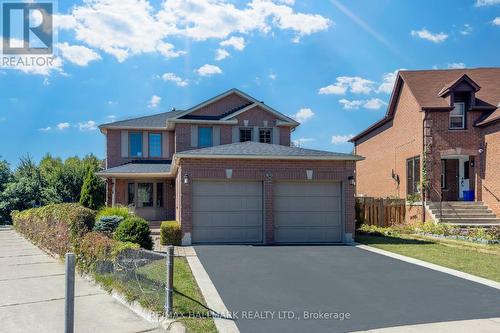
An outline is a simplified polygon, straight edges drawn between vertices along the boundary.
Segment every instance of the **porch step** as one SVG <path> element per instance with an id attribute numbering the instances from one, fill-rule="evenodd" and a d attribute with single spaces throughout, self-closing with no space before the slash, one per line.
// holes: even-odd
<path id="1" fill-rule="evenodd" d="M 428 208 L 439 221 L 440 223 L 444 223 L 464 226 L 475 225 L 473 226 L 487 225 L 500 225 L 500 219 L 482 202 L 442 202 L 442 206 L 439 202 L 428 202 Z"/>
<path id="2" fill-rule="evenodd" d="M 440 223 L 452 224 L 461 225 L 500 225 L 500 219 L 496 218 L 470 218 L 472 219 L 464 218 L 442 218 L 444 219 L 440 219 Z"/>

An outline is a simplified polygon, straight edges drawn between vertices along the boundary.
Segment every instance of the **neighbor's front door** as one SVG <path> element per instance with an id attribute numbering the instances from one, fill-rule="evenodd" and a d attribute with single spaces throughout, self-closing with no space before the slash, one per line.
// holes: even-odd
<path id="1" fill-rule="evenodd" d="M 440 162 L 445 163 L 444 173 L 445 183 L 441 185 L 443 186 L 442 191 L 443 201 L 459 201 L 459 159 L 445 159 Z"/>

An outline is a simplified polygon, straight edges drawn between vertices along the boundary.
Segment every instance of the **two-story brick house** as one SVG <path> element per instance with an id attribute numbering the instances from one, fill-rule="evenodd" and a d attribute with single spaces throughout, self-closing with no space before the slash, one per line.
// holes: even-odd
<path id="1" fill-rule="evenodd" d="M 431 204 L 441 200 L 446 202 L 463 201 L 472 195 L 476 202 L 484 202 L 487 207 L 476 207 L 475 213 L 467 219 L 473 222 L 497 222 L 491 211 L 500 216 L 500 68 L 479 68 L 471 69 L 402 71 L 398 73 L 385 117 L 350 140 L 355 143 L 355 153 L 366 157 L 356 166 L 357 194 L 378 197 L 398 197 L 421 196 L 422 185 L 426 185 L 425 197 Z M 450 211 L 455 208 L 454 215 L 466 206 L 464 202 L 454 206 L 451 202 L 446 208 Z"/>
<path id="2" fill-rule="evenodd" d="M 186 110 L 177 110 L 149 116 L 104 124 L 99 127 L 106 138 L 106 169 L 98 174 L 107 180 L 107 205 L 127 205 L 139 215 L 149 220 L 175 219 L 181 223 L 184 243 L 266 243 L 351 242 L 354 229 L 354 169 L 358 156 L 299 148 L 290 146 L 290 133 L 299 125 L 296 121 L 237 89 L 233 89 Z"/>

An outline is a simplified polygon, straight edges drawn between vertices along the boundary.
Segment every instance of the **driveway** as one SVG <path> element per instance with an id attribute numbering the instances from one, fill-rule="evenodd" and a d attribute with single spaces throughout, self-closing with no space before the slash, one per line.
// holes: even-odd
<path id="1" fill-rule="evenodd" d="M 500 290 L 370 252 L 351 246 L 195 246 L 197 254 L 229 311 L 235 311 L 236 323 L 241 332 L 347 332 L 407 325 L 500 317 Z M 304 310 L 317 316 L 323 313 L 322 319 L 308 320 L 304 315 Z M 348 312 L 350 319 L 338 320 L 343 313 L 345 318 Z M 291 319 L 279 318 L 288 315 Z"/>

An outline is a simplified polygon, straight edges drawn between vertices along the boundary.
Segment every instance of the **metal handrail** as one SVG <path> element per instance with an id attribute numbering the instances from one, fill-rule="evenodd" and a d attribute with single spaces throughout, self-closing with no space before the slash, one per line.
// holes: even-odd
<path id="1" fill-rule="evenodd" d="M 434 191 L 439 197 L 439 219 L 443 218 L 442 217 L 442 205 L 443 199 L 442 192 L 437 190 L 434 185 L 431 184 L 430 187 L 430 189 Z"/>

